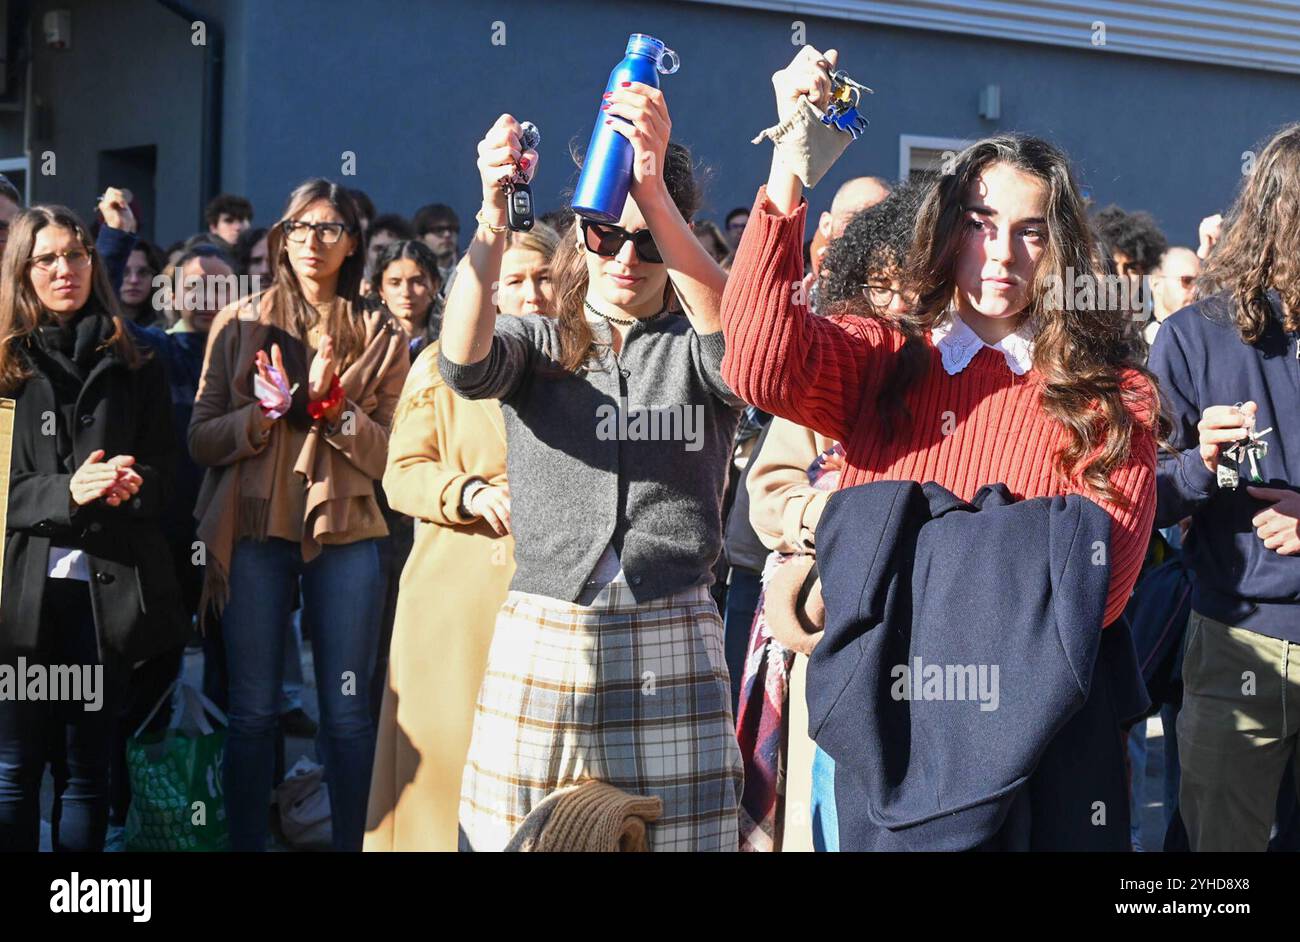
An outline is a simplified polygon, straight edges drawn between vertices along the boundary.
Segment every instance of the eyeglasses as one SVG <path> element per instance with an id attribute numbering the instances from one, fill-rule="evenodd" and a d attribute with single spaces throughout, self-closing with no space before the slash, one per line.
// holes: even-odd
<path id="1" fill-rule="evenodd" d="M 902 294 L 902 290 L 889 283 L 880 282 L 878 283 L 865 283 L 860 285 L 863 294 L 874 306 L 882 308 L 891 304 L 895 296 Z"/>
<path id="2" fill-rule="evenodd" d="M 291 220 L 285 220 L 281 225 L 288 239 L 296 243 L 306 243 L 313 232 L 323 244 L 329 245 L 338 243 L 345 232 L 353 232 L 352 228 L 342 223 L 333 222 L 309 223 Z"/>
<path id="3" fill-rule="evenodd" d="M 30 257 L 26 262 L 35 269 L 47 273 L 55 270 L 59 259 L 66 259 L 70 269 L 79 271 L 88 268 L 91 263 L 91 256 L 86 250 L 72 250 L 64 253 L 48 253 Z"/>
<path id="4" fill-rule="evenodd" d="M 643 262 L 658 264 L 662 263 L 663 259 L 650 230 L 644 229 L 631 233 L 621 227 L 603 224 L 584 219 L 582 225 L 586 249 L 602 257 L 612 258 L 618 255 L 626 242 L 632 241 L 637 257 Z"/>

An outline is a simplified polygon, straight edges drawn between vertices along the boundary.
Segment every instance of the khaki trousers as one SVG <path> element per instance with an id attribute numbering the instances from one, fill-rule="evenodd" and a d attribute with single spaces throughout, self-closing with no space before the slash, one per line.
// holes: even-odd
<path id="1" fill-rule="evenodd" d="M 1300 725 L 1300 644 L 1279 640 L 1210 619 L 1193 611 L 1189 621 L 1183 669 L 1184 701 L 1177 720 L 1178 747 L 1182 766 L 1180 804 L 1192 851 L 1264 851 L 1269 841 L 1280 783 L 1288 762 L 1295 763 Z"/>

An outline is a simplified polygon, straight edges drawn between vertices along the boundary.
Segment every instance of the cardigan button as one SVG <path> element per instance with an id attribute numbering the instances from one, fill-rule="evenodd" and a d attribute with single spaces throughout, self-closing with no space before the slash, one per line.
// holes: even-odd
<path id="1" fill-rule="evenodd" d="M 89 413 L 81 416 L 80 420 L 79 420 L 82 427 L 88 428 L 93 425 L 95 421 L 95 417 Z"/>
<path id="2" fill-rule="evenodd" d="M 102 529 L 102 524 L 99 522 L 92 522 L 88 528 L 91 533 L 99 533 Z"/>
<path id="3" fill-rule="evenodd" d="M 642 582 L 642 577 L 638 575 L 632 577 L 631 581 L 633 585 L 640 585 Z"/>
<path id="4" fill-rule="evenodd" d="M 97 572 L 94 574 L 97 582 L 102 585 L 107 585 L 111 584 L 115 581 L 115 577 L 111 573 L 103 572 Z"/>

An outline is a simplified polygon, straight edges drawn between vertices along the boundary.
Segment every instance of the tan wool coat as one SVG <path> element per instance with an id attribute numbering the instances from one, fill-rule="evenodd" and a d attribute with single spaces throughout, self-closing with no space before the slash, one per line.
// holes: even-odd
<path id="1" fill-rule="evenodd" d="M 462 400 L 445 385 L 437 369 L 438 345 L 426 348 L 414 363 L 395 417 L 383 485 L 391 507 L 417 519 L 413 547 L 401 577 L 390 655 L 388 679 L 381 709 L 364 844 L 365 851 L 456 850 L 458 809 L 462 774 L 470 743 L 476 698 L 485 669 L 495 621 L 514 571 L 513 538 L 497 536 L 486 522 L 463 513 L 459 502 L 464 485 L 477 477 L 497 486 L 506 481 L 506 432 L 497 400 Z"/>
<path id="2" fill-rule="evenodd" d="M 196 504 L 197 533 L 206 553 L 205 583 L 200 611 L 206 613 L 209 600 L 220 610 L 227 599 L 229 564 L 238 538 L 264 539 L 274 500 L 290 500 L 290 488 L 306 489 L 301 543 L 305 562 L 314 559 L 323 544 L 345 544 L 388 534 L 375 497 L 373 482 L 384 474 L 391 420 L 410 365 L 405 333 L 385 309 L 359 312 L 365 340 L 360 354 L 339 376 L 345 392 L 344 418 L 333 431 L 317 420 L 304 437 L 287 427 L 287 419 L 276 420 L 266 435 L 261 434 L 260 406 L 253 392 L 256 352 L 270 349 L 276 329 L 270 321 L 268 293 L 237 301 L 221 312 L 213 323 L 188 435 L 189 450 L 196 463 L 209 467 Z M 292 466 L 291 480 L 277 480 L 277 468 Z M 306 375 L 289 377 L 290 382 L 306 383 Z M 296 455 L 280 455 L 283 448 L 296 448 Z"/>

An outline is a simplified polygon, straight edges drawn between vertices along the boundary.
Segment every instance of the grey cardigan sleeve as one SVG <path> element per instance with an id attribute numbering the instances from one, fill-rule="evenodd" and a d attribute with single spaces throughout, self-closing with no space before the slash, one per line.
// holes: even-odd
<path id="1" fill-rule="evenodd" d="M 722 361 L 725 353 L 726 343 L 723 332 L 719 331 L 711 334 L 696 334 L 697 343 L 692 346 L 696 359 L 696 368 L 702 380 L 712 393 L 725 404 L 730 407 L 742 407 L 747 404 L 737 394 L 732 391 L 722 376 Z"/>
<path id="2" fill-rule="evenodd" d="M 528 332 L 519 322 L 519 318 L 499 317 L 488 354 L 484 359 L 470 364 L 451 363 L 439 349 L 438 367 L 445 384 L 461 397 L 467 399 L 507 398 L 516 390 L 530 366 L 535 347 Z"/>

